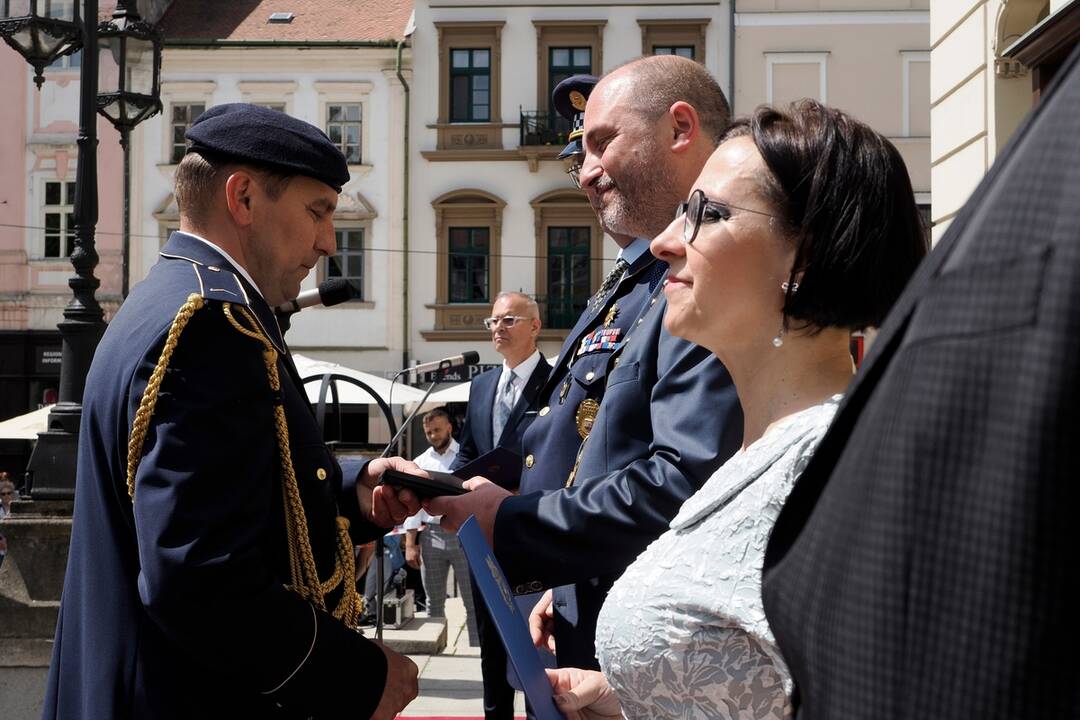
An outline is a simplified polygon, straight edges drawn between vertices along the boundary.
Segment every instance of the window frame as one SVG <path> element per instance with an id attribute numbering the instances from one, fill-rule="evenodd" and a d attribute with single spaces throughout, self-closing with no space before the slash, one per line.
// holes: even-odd
<path id="1" fill-rule="evenodd" d="M 177 105 L 184 105 L 203 104 L 204 112 L 215 104 L 212 98 L 217 85 L 216 81 L 164 81 L 161 85 L 161 96 L 163 107 L 162 117 L 163 131 L 161 135 L 160 157 L 162 158 L 160 165 L 167 167 L 175 167 L 179 162 L 173 159 L 174 148 L 173 135 L 173 107 Z"/>
<path id="2" fill-rule="evenodd" d="M 199 114 L 189 118 L 184 125 L 184 133 L 188 130 L 198 117 L 208 109 L 204 102 L 172 102 L 169 109 L 169 120 L 168 141 L 170 146 L 169 157 L 169 164 L 178 164 L 185 154 L 188 144 L 186 140 L 182 143 L 176 142 L 176 131 L 180 124 L 176 120 L 176 109 L 182 107 L 189 116 L 192 112 L 192 108 L 202 106 Z"/>
<path id="3" fill-rule="evenodd" d="M 331 140 L 345 156 L 349 165 L 362 165 L 364 161 L 363 147 L 364 127 L 363 121 L 364 109 L 364 104 L 360 102 L 337 102 L 329 101 L 324 104 L 325 113 L 324 118 L 324 130 Z M 348 142 L 347 129 L 354 125 L 358 128 L 356 145 L 357 157 L 355 161 L 350 158 L 348 150 L 353 143 Z M 346 117 L 339 120 L 333 120 L 330 116 L 332 108 L 341 108 Z M 340 141 L 333 141 L 331 129 L 335 126 L 339 126 L 342 132 Z M 356 108 L 356 120 L 347 118 L 348 109 Z"/>
<path id="4" fill-rule="evenodd" d="M 241 94 L 241 98 L 243 102 L 264 106 L 272 105 L 283 105 L 283 113 L 292 114 L 293 98 L 298 85 L 297 81 L 280 81 L 245 80 L 237 82 L 237 87 Z"/>
<path id="5" fill-rule="evenodd" d="M 34 243 L 34 259 L 50 262 L 68 261 L 75 248 L 76 228 L 74 195 L 76 179 L 61 179 L 51 177 L 40 179 L 40 201 L 37 205 L 41 228 L 38 242 Z M 47 254 L 48 233 L 47 216 L 51 214 L 59 214 L 60 219 L 58 251 L 64 250 L 65 242 L 69 250 L 66 254 L 52 255 Z M 49 184 L 60 184 L 60 204 L 48 204 L 47 198 Z"/>
<path id="6" fill-rule="evenodd" d="M 364 130 L 372 127 L 370 95 L 374 88 L 373 83 L 365 81 L 315 81 L 314 86 L 319 95 L 318 111 L 319 125 L 329 136 L 328 127 L 329 107 L 333 105 L 360 104 L 360 161 L 348 163 L 354 179 L 358 176 L 362 177 L 373 167 L 369 133 Z"/>
<path id="7" fill-rule="evenodd" d="M 778 65 L 818 65 L 818 93 L 815 99 L 824 104 L 828 104 L 828 59 L 831 51 L 781 51 L 764 53 L 766 61 L 766 104 L 774 105 L 774 68 Z M 811 97 L 808 93 L 807 97 Z"/>
<path id="8" fill-rule="evenodd" d="M 591 45 L 560 45 L 552 44 L 547 47 L 548 79 L 548 86 L 546 94 L 548 102 L 545 108 L 555 121 L 551 125 L 557 132 L 568 134 L 572 128 L 571 122 L 557 113 L 552 100 L 552 96 L 556 83 L 554 77 L 561 74 L 567 77 L 578 74 L 593 74 L 594 65 L 592 61 L 593 49 Z M 554 63 L 554 53 L 559 50 L 567 50 L 570 54 L 570 64 L 557 66 Z M 588 66 L 575 64 L 573 56 L 577 50 L 588 50 L 590 60 Z"/>
<path id="9" fill-rule="evenodd" d="M 549 223 L 545 229 L 547 255 L 546 264 L 547 283 L 544 289 L 545 311 L 544 326 L 555 330 L 568 330 L 573 327 L 578 317 L 584 310 L 593 292 L 591 273 L 587 275 L 581 307 L 576 307 L 577 303 L 574 298 L 574 284 L 573 271 L 576 257 L 584 256 L 586 268 L 592 265 L 592 240 L 593 228 L 588 225 L 568 225 Z M 552 274 L 552 261 L 554 257 L 562 257 L 568 260 L 563 269 L 570 277 L 563 282 L 570 288 L 569 308 L 564 309 L 557 315 L 553 309 Z M 575 252 L 576 248 L 572 246 L 563 251 L 552 252 L 553 233 L 559 231 L 567 231 L 568 239 L 573 243 L 573 232 L 584 231 L 584 253 Z M 566 304 L 567 299 L 560 297 L 560 305 Z"/>
<path id="10" fill-rule="evenodd" d="M 448 304 L 465 304 L 490 303 L 492 299 L 491 268 L 492 264 L 491 243 L 491 227 L 486 225 L 469 226 L 465 225 L 452 225 L 448 229 L 447 286 L 448 295 L 447 300 Z M 464 258 L 466 267 L 466 297 L 454 299 L 454 258 Z M 472 274 L 478 269 L 473 265 L 478 259 L 483 259 L 483 271 L 485 276 L 484 291 L 481 296 L 472 296 L 473 284 L 471 280 Z M 468 234 L 468 245 L 464 248 L 454 249 L 454 233 L 462 231 Z M 475 246 L 476 237 L 481 231 L 484 235 L 483 240 L 485 247 L 479 248 Z"/>
<path id="11" fill-rule="evenodd" d="M 596 215 L 581 190 L 570 188 L 562 188 L 541 194 L 530 202 L 534 214 L 535 250 L 536 259 L 535 270 L 535 288 L 546 293 L 549 287 L 548 268 L 548 228 L 553 227 L 590 227 L 590 297 L 600 286 L 605 272 L 604 263 L 604 234 Z M 553 340 L 565 337 L 568 328 L 550 328 Z M 546 294 L 541 305 L 542 318 L 549 318 Z M 550 329 L 545 327 L 545 333 Z"/>
<path id="12" fill-rule="evenodd" d="M 603 35 L 607 20 L 556 21 L 534 20 L 533 24 L 537 34 L 537 109 L 552 111 L 550 79 L 551 75 L 551 49 L 556 48 L 591 48 L 591 74 L 599 76 L 599 71 L 603 66 Z"/>
<path id="13" fill-rule="evenodd" d="M 452 47 L 448 50 L 450 54 L 449 63 L 449 122 L 453 124 L 484 122 L 491 122 L 492 111 L 491 102 L 492 93 L 491 88 L 491 50 L 486 47 Z M 468 87 L 467 91 L 468 101 L 466 105 L 467 112 L 464 118 L 455 117 L 455 94 L 454 90 L 455 80 L 459 76 L 467 79 Z M 475 99 L 475 92 L 484 92 L 474 87 L 474 80 L 479 77 L 485 77 L 487 81 L 487 117 L 475 117 L 474 113 L 477 106 Z M 454 63 L 454 54 L 461 52 L 469 53 L 469 66 L 465 68 L 457 68 Z M 487 65 L 483 67 L 475 66 L 475 53 L 487 52 Z"/>
<path id="14" fill-rule="evenodd" d="M 472 152 L 478 150 L 501 150 L 503 146 L 503 136 L 501 80 L 501 38 L 504 21 L 453 21 L 434 23 L 438 34 L 438 114 L 436 124 L 427 126 L 437 131 L 436 149 Z M 489 120 L 476 122 L 451 121 L 451 70 L 452 60 L 451 49 L 489 49 Z"/>
<path id="15" fill-rule="evenodd" d="M 670 18 L 666 19 L 639 19 L 638 23 L 642 34 L 642 55 L 654 55 L 656 47 L 693 47 L 693 60 L 701 64 L 706 64 L 708 26 L 712 21 L 708 18 Z"/>
<path id="16" fill-rule="evenodd" d="M 356 291 L 356 295 L 347 302 L 352 304 L 359 303 L 369 303 L 368 281 L 369 253 L 369 242 L 370 224 L 360 223 L 335 223 L 335 239 L 336 251 L 334 256 L 325 258 L 320 271 L 320 280 L 336 277 L 342 277 L 349 281 Z M 335 262 L 335 258 L 352 258 L 358 256 L 360 264 L 360 272 L 359 276 L 348 274 L 336 275 L 331 272 L 331 264 Z M 361 240 L 359 250 L 343 254 L 338 237 L 338 233 L 360 233 Z M 353 278 L 358 278 L 360 282 L 354 282 Z"/>
<path id="17" fill-rule="evenodd" d="M 489 243 L 488 292 L 492 298 L 502 287 L 502 258 L 501 249 L 503 214 L 506 203 L 500 198 L 485 191 L 473 188 L 466 188 L 444 194 L 432 202 L 435 218 L 437 268 L 434 302 L 427 306 L 435 310 L 435 329 L 421 333 L 426 339 L 441 340 L 453 338 L 462 339 L 490 339 L 490 333 L 483 329 L 482 320 L 490 314 L 490 302 L 465 303 L 449 301 L 449 232 L 451 227 L 489 227 Z"/>
<path id="18" fill-rule="evenodd" d="M 684 44 L 654 44 L 650 49 L 650 55 L 679 55 L 692 60 L 696 60 L 696 46 L 692 44 L 688 45 Z M 676 51 L 686 49 L 690 50 L 690 55 L 681 55 Z M 671 52 L 657 52 L 661 49 L 666 50 Z"/>

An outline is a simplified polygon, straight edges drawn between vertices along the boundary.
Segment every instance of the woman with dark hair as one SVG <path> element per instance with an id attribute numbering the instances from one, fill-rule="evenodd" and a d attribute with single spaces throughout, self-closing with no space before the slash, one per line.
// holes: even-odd
<path id="1" fill-rule="evenodd" d="M 733 125 L 724 135 L 675 221 L 651 244 L 653 253 L 668 263 L 666 330 L 711 349 L 730 371 L 744 411 L 744 445 L 683 506 L 667 532 L 647 548 L 614 585 L 599 617 L 596 644 L 603 673 L 573 669 L 550 671 L 558 705 L 572 718 L 783 718 L 791 714 L 791 680 L 763 613 L 760 580 L 765 544 L 782 504 L 827 428 L 854 370 L 849 350 L 850 331 L 879 325 L 928 248 L 905 165 L 893 144 L 867 126 L 818 102 L 804 101 L 785 111 L 764 107 Z"/>

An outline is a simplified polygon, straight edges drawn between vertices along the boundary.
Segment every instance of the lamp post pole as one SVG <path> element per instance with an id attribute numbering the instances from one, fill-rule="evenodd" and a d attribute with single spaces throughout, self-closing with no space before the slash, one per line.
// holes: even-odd
<path id="1" fill-rule="evenodd" d="M 82 69 L 80 75 L 78 154 L 74 211 L 76 226 L 75 248 L 71 258 L 75 273 L 68 283 L 73 295 L 63 312 L 63 320 L 58 325 L 62 338 L 62 354 L 59 401 L 50 413 L 47 432 L 40 434 L 28 467 L 31 496 L 35 499 L 73 500 L 74 496 L 76 461 L 82 398 L 87 374 L 96 347 L 105 329 L 104 314 L 95 294 L 101 282 L 93 275 L 99 259 L 95 246 L 95 229 L 98 218 L 97 161 L 97 106 L 98 72 L 97 32 L 98 0 L 84 0 Z"/>

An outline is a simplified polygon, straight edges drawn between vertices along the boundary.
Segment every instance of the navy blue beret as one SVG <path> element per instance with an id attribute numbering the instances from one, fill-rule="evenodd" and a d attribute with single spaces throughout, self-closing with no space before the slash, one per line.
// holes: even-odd
<path id="1" fill-rule="evenodd" d="M 340 192 L 342 187 L 350 178 L 346 159 L 341 151 L 321 130 L 310 124 L 279 111 L 246 103 L 229 103 L 211 107 L 199 116 L 184 135 L 191 143 L 188 151 L 206 152 L 236 160 L 270 166 L 316 179 Z"/>
<path id="2" fill-rule="evenodd" d="M 581 74 L 571 76 L 560 82 L 554 89 L 552 95 L 552 102 L 555 109 L 561 116 L 572 122 L 572 130 L 568 137 L 569 143 L 559 155 L 560 159 L 576 154 L 580 154 L 584 152 L 581 142 L 581 138 L 583 134 L 584 114 L 587 100 L 598 80 L 595 76 Z"/>

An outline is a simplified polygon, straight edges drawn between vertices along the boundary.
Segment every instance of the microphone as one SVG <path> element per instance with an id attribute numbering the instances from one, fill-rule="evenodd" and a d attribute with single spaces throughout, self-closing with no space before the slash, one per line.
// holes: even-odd
<path id="1" fill-rule="evenodd" d="M 339 277 L 325 280 L 316 288 L 303 291 L 294 299 L 275 307 L 275 313 L 279 315 L 288 315 L 315 305 L 332 306 L 345 302 L 355 296 L 355 290 L 348 280 Z"/>
<path id="2" fill-rule="evenodd" d="M 468 351 L 461 354 L 453 356 L 437 361 L 432 361 L 415 365 L 406 369 L 410 372 L 414 372 L 420 374 L 442 369 L 463 365 L 469 365 L 479 363 L 479 354 L 475 351 Z"/>

